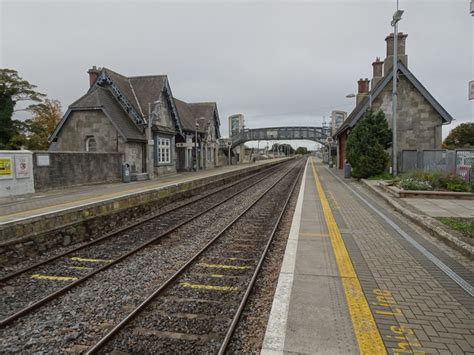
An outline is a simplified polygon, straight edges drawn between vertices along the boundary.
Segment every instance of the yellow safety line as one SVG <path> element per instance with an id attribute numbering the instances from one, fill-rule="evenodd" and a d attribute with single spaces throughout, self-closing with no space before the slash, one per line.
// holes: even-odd
<path id="1" fill-rule="evenodd" d="M 100 259 L 85 258 L 75 257 L 71 257 L 70 260 L 83 262 L 100 263 L 108 263 L 112 262 L 112 260 Z"/>
<path id="2" fill-rule="evenodd" d="M 60 281 L 69 281 L 76 280 L 80 279 L 78 277 L 68 276 L 61 276 L 47 275 L 35 274 L 30 277 L 33 279 L 43 280 Z"/>
<path id="3" fill-rule="evenodd" d="M 317 174 L 313 160 L 311 160 L 312 169 L 316 186 L 320 199 L 329 234 L 336 259 L 344 290 L 355 333 L 361 354 L 387 354 L 387 352 L 363 291 L 347 250 L 333 215 L 328 201 Z"/>
<path id="4" fill-rule="evenodd" d="M 223 278 L 224 276 L 225 275 L 217 274 L 211 274 L 210 276 L 214 278 Z"/>
<path id="5" fill-rule="evenodd" d="M 215 264 L 199 263 L 198 265 L 203 267 L 212 268 L 232 269 L 248 269 L 251 267 L 249 266 L 238 266 L 219 264 Z"/>
<path id="6" fill-rule="evenodd" d="M 240 289 L 238 287 L 224 286 L 207 285 L 199 284 L 195 284 L 187 282 L 183 282 L 179 284 L 184 287 L 196 289 L 202 289 L 220 291 L 236 291 Z"/>

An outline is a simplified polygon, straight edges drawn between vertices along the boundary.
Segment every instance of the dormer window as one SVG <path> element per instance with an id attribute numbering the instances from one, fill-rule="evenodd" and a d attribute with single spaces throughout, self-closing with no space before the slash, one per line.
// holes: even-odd
<path id="1" fill-rule="evenodd" d="M 94 137 L 95 136 L 88 136 L 86 139 L 86 151 L 89 152 L 96 152 L 97 150 L 97 146 L 96 141 Z"/>

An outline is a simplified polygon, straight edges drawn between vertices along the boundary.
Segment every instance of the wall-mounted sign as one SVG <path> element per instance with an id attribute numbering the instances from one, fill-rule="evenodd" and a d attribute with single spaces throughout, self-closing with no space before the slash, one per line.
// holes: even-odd
<path id="1" fill-rule="evenodd" d="M 10 179 L 13 177 L 12 174 L 12 158 L 10 157 L 0 156 L 0 179 Z"/>
<path id="2" fill-rule="evenodd" d="M 36 156 L 36 160 L 37 166 L 50 166 L 50 159 L 49 154 L 37 154 Z"/>
<path id="3" fill-rule="evenodd" d="M 176 147 L 179 148 L 194 148 L 195 146 L 195 144 L 191 142 L 184 143 L 180 142 L 178 142 L 177 144 L 176 142 Z M 198 142 L 197 147 L 199 147 L 199 143 Z"/>
<path id="4" fill-rule="evenodd" d="M 28 156 L 16 155 L 15 158 L 15 174 L 16 178 L 28 178 L 30 175 L 29 157 Z"/>
<path id="5" fill-rule="evenodd" d="M 469 82 L 469 100 L 474 100 L 474 80 Z"/>

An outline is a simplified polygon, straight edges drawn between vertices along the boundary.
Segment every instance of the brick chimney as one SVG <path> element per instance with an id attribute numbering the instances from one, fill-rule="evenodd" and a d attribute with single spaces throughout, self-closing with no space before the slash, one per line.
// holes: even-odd
<path id="1" fill-rule="evenodd" d="M 90 69 L 88 71 L 89 77 L 90 87 L 92 87 L 96 81 L 100 73 L 100 68 L 98 69 L 95 65 Z"/>
<path id="2" fill-rule="evenodd" d="M 375 89 L 374 88 L 381 79 L 382 79 L 383 75 L 383 66 L 384 62 L 379 60 L 381 59 L 378 56 L 375 61 L 372 63 L 373 69 L 373 77 L 371 83 L 371 90 Z"/>
<path id="3" fill-rule="evenodd" d="M 361 77 L 358 82 L 358 92 L 356 96 L 356 105 L 358 105 L 364 98 L 368 96 L 369 90 L 369 82 L 370 82 L 368 78 L 362 79 Z"/>
<path id="4" fill-rule="evenodd" d="M 387 44 L 386 45 L 387 51 L 384 68 L 384 75 L 386 75 L 391 69 L 393 65 L 393 58 L 394 38 L 394 34 L 390 33 L 385 40 Z M 406 52 L 406 39 L 408 35 L 400 32 L 397 37 L 398 37 L 397 44 L 397 59 L 407 66 L 407 60 L 408 60 Z"/>

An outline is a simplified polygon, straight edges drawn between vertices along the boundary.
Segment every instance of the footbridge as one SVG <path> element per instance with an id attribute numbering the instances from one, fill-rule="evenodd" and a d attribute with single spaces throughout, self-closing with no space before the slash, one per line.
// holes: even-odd
<path id="1" fill-rule="evenodd" d="M 330 137 L 330 128 L 316 127 L 307 126 L 307 127 L 296 126 L 294 127 L 273 127 L 267 128 L 245 129 L 231 137 L 232 141 L 232 148 L 249 141 L 270 140 L 311 140 L 323 144 L 327 143 L 327 138 Z"/>

